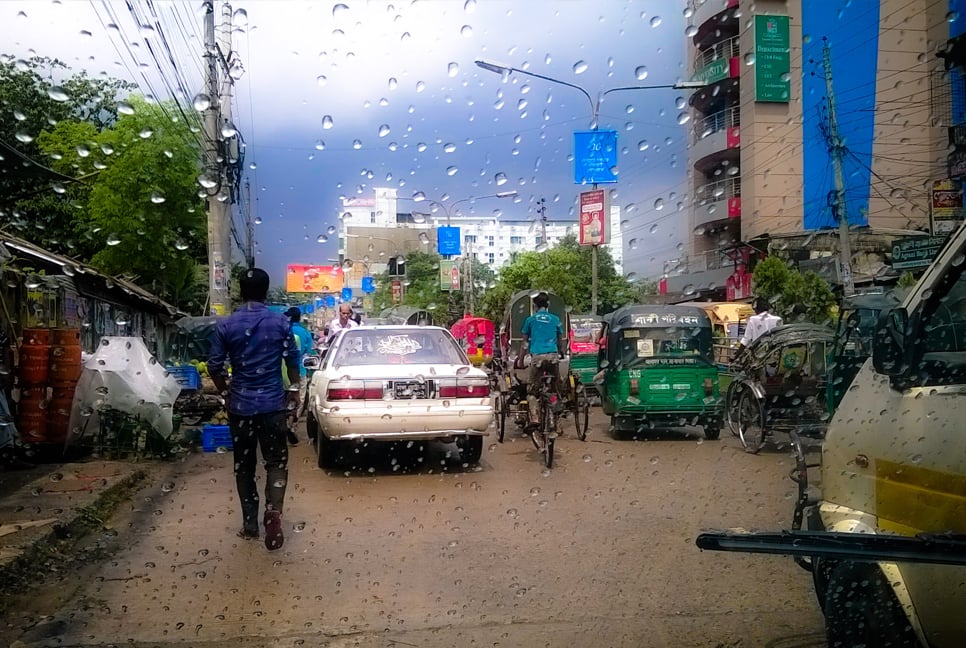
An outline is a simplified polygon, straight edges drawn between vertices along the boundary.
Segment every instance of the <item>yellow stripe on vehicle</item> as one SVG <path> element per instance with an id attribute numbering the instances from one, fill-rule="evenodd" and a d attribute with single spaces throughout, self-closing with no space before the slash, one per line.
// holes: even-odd
<path id="1" fill-rule="evenodd" d="M 876 459 L 876 508 L 879 526 L 884 530 L 910 535 L 924 531 L 966 533 L 966 474 L 950 473 L 908 464 L 902 464 L 882 459 Z"/>

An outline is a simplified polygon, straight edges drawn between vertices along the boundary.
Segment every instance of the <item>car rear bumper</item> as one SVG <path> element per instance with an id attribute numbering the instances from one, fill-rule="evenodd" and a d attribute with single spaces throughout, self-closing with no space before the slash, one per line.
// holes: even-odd
<path id="1" fill-rule="evenodd" d="M 394 405 L 390 413 L 383 409 L 373 410 L 342 405 L 322 408 L 319 412 L 319 424 L 326 437 L 333 440 L 373 439 L 380 440 L 408 440 L 448 438 L 468 435 L 481 436 L 486 435 L 494 417 L 492 405 L 455 405 L 442 412 L 427 412 L 425 407 L 402 406 Z"/>

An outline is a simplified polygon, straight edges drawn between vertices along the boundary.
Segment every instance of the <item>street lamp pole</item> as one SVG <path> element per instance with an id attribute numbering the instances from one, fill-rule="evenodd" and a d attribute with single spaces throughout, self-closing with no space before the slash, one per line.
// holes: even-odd
<path id="1" fill-rule="evenodd" d="M 693 89 L 706 86 L 705 82 L 680 81 L 673 84 L 664 84 L 641 86 L 628 86 L 611 88 L 598 93 L 595 101 L 587 90 L 577 85 L 562 80 L 506 65 L 484 60 L 476 60 L 475 64 L 482 69 L 499 74 L 505 77 L 513 72 L 576 89 L 586 97 L 590 105 L 592 113 L 591 127 L 594 131 L 598 131 L 598 121 L 601 102 L 606 95 L 615 92 L 637 90 L 666 89 Z M 592 299 L 591 312 L 596 315 L 598 300 L 598 250 L 599 244 L 591 244 L 592 250 Z M 595 182 L 594 189 L 598 188 Z M 610 218 L 608 213 L 605 217 Z"/>

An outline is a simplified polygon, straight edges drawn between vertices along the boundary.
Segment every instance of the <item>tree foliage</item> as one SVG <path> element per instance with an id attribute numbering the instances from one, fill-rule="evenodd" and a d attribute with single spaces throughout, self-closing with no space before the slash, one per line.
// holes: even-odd
<path id="1" fill-rule="evenodd" d="M 500 270 L 498 279 L 493 287 L 486 291 L 482 306 L 482 315 L 495 320 L 501 320 L 506 303 L 515 292 L 530 289 L 545 289 L 557 294 L 576 313 L 590 313 L 592 302 L 592 249 L 588 246 L 580 246 L 575 235 L 567 235 L 552 248 L 543 252 L 524 252 Z M 641 295 L 641 287 L 635 286 L 617 272 L 608 248 L 598 247 L 598 312 L 604 314 L 626 304 L 637 302 Z"/>
<path id="2" fill-rule="evenodd" d="M 202 265 L 207 258 L 204 201 L 199 197 L 200 143 L 198 123 L 187 123 L 173 105 L 152 103 L 138 96 L 120 97 L 134 86 L 115 79 L 93 79 L 82 73 L 72 75 L 62 62 L 39 57 L 26 61 L 0 61 L 0 144 L 4 148 L 0 186 L 4 189 L 0 220 L 11 231 L 52 251 L 76 258 L 112 275 L 124 275 L 154 293 L 191 312 L 203 309 L 208 274 Z"/>
<path id="3" fill-rule="evenodd" d="M 788 323 L 803 321 L 818 323 L 829 323 L 837 300 L 828 283 L 813 271 L 800 272 L 791 268 L 785 261 L 778 257 L 771 256 L 758 263 L 753 274 L 754 296 L 765 298 L 773 305 L 774 311 Z"/>

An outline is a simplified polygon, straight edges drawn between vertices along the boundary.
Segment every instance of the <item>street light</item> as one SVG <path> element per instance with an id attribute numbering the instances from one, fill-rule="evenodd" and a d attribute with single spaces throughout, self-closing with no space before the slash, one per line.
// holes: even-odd
<path id="1" fill-rule="evenodd" d="M 426 200 L 429 204 L 441 207 L 446 215 L 447 223 L 449 227 L 451 223 L 451 212 L 454 207 L 460 203 L 473 201 L 488 198 L 512 198 L 518 196 L 518 192 L 514 189 L 509 191 L 499 192 L 492 194 L 477 196 L 473 196 L 460 199 L 449 204 L 448 206 L 442 202 L 434 200 Z M 416 202 L 421 202 L 422 200 L 411 198 Z"/>
<path id="2" fill-rule="evenodd" d="M 628 86 L 611 88 L 598 93 L 595 101 L 587 90 L 577 85 L 562 80 L 531 72 L 518 68 L 480 59 L 475 61 L 476 66 L 484 70 L 506 76 L 514 72 L 572 88 L 582 93 L 587 99 L 590 105 L 592 113 L 591 128 L 598 131 L 598 120 L 601 103 L 604 97 L 608 94 L 621 91 L 660 89 L 695 89 L 703 87 L 708 84 L 700 81 L 679 81 L 673 84 L 665 84 L 642 86 Z M 592 244 L 592 303 L 591 310 L 592 314 L 597 314 L 598 290 L 598 244 Z"/>

